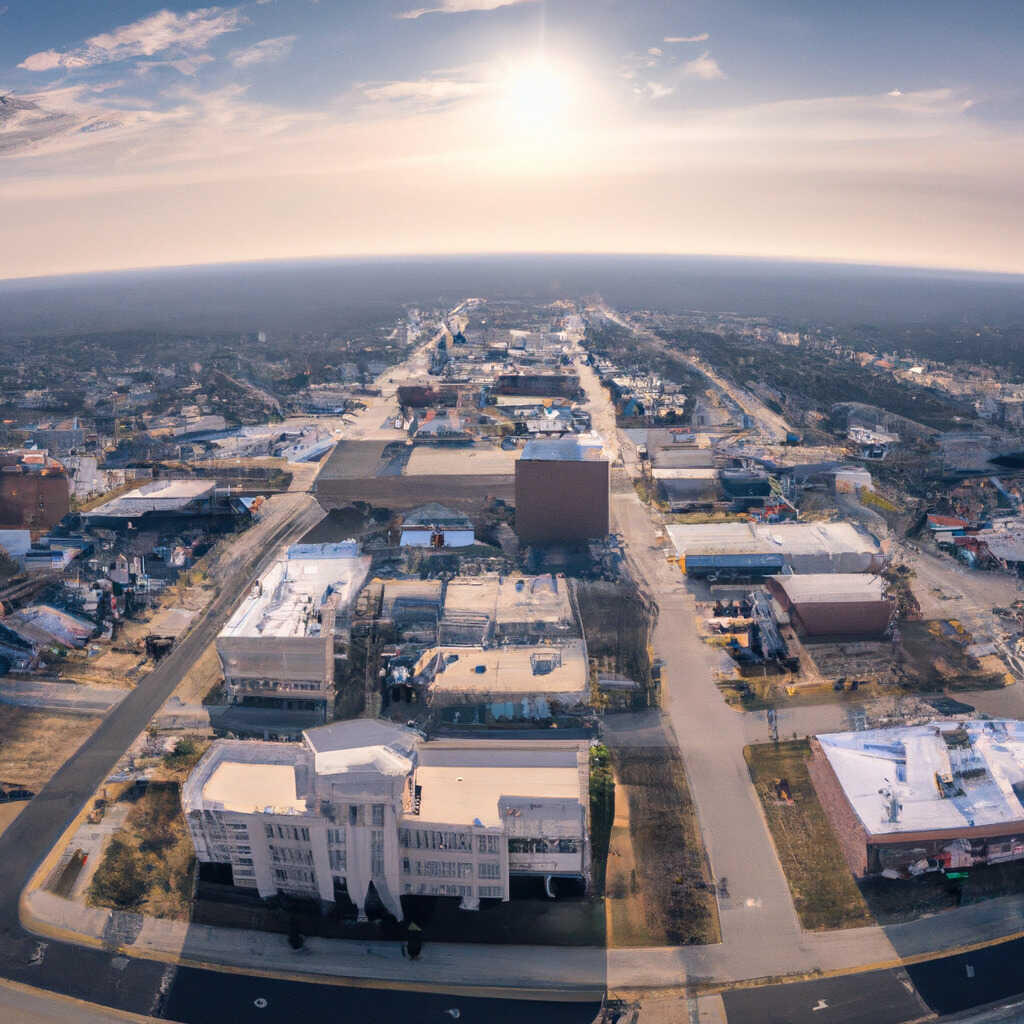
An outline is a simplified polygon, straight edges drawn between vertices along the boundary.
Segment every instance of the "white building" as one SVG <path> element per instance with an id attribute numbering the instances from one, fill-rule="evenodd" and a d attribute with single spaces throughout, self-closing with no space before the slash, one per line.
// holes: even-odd
<path id="1" fill-rule="evenodd" d="M 333 705 L 335 648 L 343 645 L 348 611 L 369 570 L 371 559 L 358 553 L 358 544 L 352 540 L 336 544 L 295 544 L 260 577 L 217 637 L 216 645 L 230 702 L 286 710 L 317 710 L 324 721 Z"/>
<path id="2" fill-rule="evenodd" d="M 475 741 L 423 742 L 417 732 L 378 720 L 351 720 L 307 730 L 300 744 L 218 740 L 213 744 L 190 775 L 181 792 L 185 815 L 199 861 L 231 864 L 234 884 L 267 898 L 282 893 L 317 900 L 327 907 L 351 899 L 362 919 L 375 898 L 394 916 L 402 918 L 401 894 L 459 897 L 464 908 L 477 908 L 480 898 L 509 900 L 509 874 L 570 877 L 589 882 L 588 745 L 570 741 Z"/>

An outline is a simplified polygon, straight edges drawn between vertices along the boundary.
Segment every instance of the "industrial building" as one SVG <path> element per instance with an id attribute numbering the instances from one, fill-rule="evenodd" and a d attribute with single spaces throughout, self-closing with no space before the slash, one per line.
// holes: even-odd
<path id="1" fill-rule="evenodd" d="M 145 484 L 123 495 L 117 497 L 83 514 L 83 519 L 88 525 L 115 528 L 186 519 L 192 521 L 203 518 L 241 516 L 248 513 L 243 503 L 218 492 L 216 481 L 207 479 L 169 480 L 159 479 Z"/>
<path id="2" fill-rule="evenodd" d="M 588 796 L 588 745 L 571 741 L 423 741 L 419 733 L 378 720 L 351 720 L 307 730 L 300 744 L 217 740 L 192 771 L 182 790 L 183 811 L 199 861 L 230 865 L 233 884 L 268 898 L 282 893 L 319 902 L 324 909 L 358 914 L 388 912 L 403 919 L 402 895 L 458 897 L 463 908 L 476 909 L 481 899 L 509 900 L 509 875 L 566 877 L 589 883 Z"/>
<path id="3" fill-rule="evenodd" d="M 542 544 L 574 543 L 605 537 L 609 531 L 609 463 L 601 447 L 572 438 L 551 440 L 535 440 L 527 443 L 515 465 L 516 534 L 522 544 Z"/>
<path id="4" fill-rule="evenodd" d="M 563 576 L 546 574 L 541 576 L 493 575 L 454 578 L 447 583 L 440 629 L 440 642 L 447 645 L 490 646 L 494 644 L 531 643 L 581 636 L 582 631 L 573 607 L 568 581 Z"/>
<path id="5" fill-rule="evenodd" d="M 925 725 L 821 735 L 812 738 L 811 777 L 820 800 L 830 820 L 852 872 L 858 877 L 881 873 L 900 875 L 1024 859 L 1024 723 L 1014 720 L 973 720 L 964 722 L 942 721 Z"/>
<path id="6" fill-rule="evenodd" d="M 21 450 L 0 454 L 0 528 L 42 530 L 53 528 L 70 511 L 70 484 L 63 466 L 49 457 L 45 451 Z"/>
<path id="7" fill-rule="evenodd" d="M 881 577 L 867 573 L 813 573 L 800 575 L 783 575 L 771 577 L 766 581 L 769 591 L 796 628 L 807 638 L 838 637 L 869 639 L 881 637 L 889 627 L 894 605 L 885 597 L 885 582 Z"/>
<path id="8" fill-rule="evenodd" d="M 885 561 L 878 544 L 871 536 L 844 522 L 790 522 L 770 524 L 750 523 L 722 523 L 691 525 L 668 525 L 667 531 L 674 545 L 684 573 L 696 577 L 732 572 L 748 575 L 774 575 L 787 568 L 796 573 L 860 573 L 879 570 Z"/>
<path id="9" fill-rule="evenodd" d="M 463 513 L 449 509 L 439 504 L 432 503 L 413 510 L 406 514 L 402 523 L 400 542 L 401 546 L 429 547 L 434 548 L 453 548 L 470 546 L 476 543 L 472 521 Z"/>
<path id="10" fill-rule="evenodd" d="M 372 559 L 359 555 L 358 545 L 353 540 L 335 544 L 294 544 L 260 577 L 215 640 L 230 703 L 281 711 L 305 711 L 314 716 L 313 721 L 325 721 L 333 708 L 335 656 L 344 653 L 350 606 L 365 580 Z"/>
<path id="11" fill-rule="evenodd" d="M 425 651 L 415 666 L 414 683 L 426 691 L 426 702 L 446 721 L 473 723 L 549 719 L 560 713 L 580 712 L 587 708 L 589 700 L 589 676 L 585 645 L 581 638 L 554 645 L 529 645 L 476 648 L 439 646 Z"/>

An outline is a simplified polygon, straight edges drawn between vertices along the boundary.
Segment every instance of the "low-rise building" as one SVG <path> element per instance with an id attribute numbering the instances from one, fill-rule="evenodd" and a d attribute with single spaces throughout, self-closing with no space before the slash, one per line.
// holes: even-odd
<path id="1" fill-rule="evenodd" d="M 894 604 L 885 597 L 885 582 L 881 577 L 867 573 L 816 573 L 774 576 L 767 580 L 768 589 L 797 628 L 807 637 L 843 637 L 876 638 L 885 634 L 892 618 Z"/>
<path id="2" fill-rule="evenodd" d="M 508 900 L 510 874 L 590 880 L 587 744 L 574 742 L 425 741 L 412 730 L 375 720 L 352 720 L 306 730 L 300 744 L 217 740 L 194 768 L 182 790 L 183 808 L 198 860 L 231 865 L 233 884 L 268 898 L 282 892 L 341 909 L 353 904 L 360 918 L 376 908 L 403 918 L 402 895 L 457 896 L 464 908 L 477 908 L 481 899 Z"/>
<path id="3" fill-rule="evenodd" d="M 294 544 L 258 579 L 215 640 L 230 702 L 281 710 L 309 710 L 324 722 L 334 704 L 334 656 L 343 653 L 351 604 L 365 580 L 371 559 L 360 555 L 357 543 L 351 540 L 336 544 Z"/>
<path id="4" fill-rule="evenodd" d="M 585 711 L 589 700 L 589 676 L 586 650 L 583 639 L 572 639 L 550 644 L 483 647 L 436 647 L 423 652 L 414 670 L 414 682 L 426 689 L 428 705 L 449 722 L 479 723 L 550 718 L 559 713 Z"/>
<path id="5" fill-rule="evenodd" d="M 852 872 L 858 877 L 879 873 L 914 874 L 942 868 L 961 868 L 1024 858 L 1024 723 L 1013 720 L 974 720 L 965 722 L 941 721 L 924 725 L 821 735 L 812 738 L 811 778 Z"/>

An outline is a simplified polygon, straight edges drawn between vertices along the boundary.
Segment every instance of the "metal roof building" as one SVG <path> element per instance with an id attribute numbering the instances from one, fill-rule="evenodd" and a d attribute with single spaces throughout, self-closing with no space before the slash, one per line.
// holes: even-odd
<path id="1" fill-rule="evenodd" d="M 801 575 L 779 575 L 767 580 L 768 589 L 805 636 L 879 637 L 887 631 L 893 607 L 885 596 L 884 582 L 880 577 L 867 573 L 817 573 Z"/>
<path id="2" fill-rule="evenodd" d="M 878 544 L 871 536 L 857 530 L 852 524 L 844 522 L 809 522 L 766 524 L 738 522 L 691 525 L 668 525 L 667 531 L 685 568 L 694 556 L 700 556 L 713 562 L 720 557 L 781 555 L 784 564 L 797 573 L 822 573 L 833 572 L 858 573 L 880 568 L 885 563 Z"/>

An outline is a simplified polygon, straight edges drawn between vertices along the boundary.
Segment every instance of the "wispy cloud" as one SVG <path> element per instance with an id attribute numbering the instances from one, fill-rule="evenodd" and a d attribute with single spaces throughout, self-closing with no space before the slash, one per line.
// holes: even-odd
<path id="1" fill-rule="evenodd" d="M 89 67 L 139 57 L 147 57 L 175 48 L 185 51 L 201 49 L 218 36 L 239 29 L 247 20 L 238 8 L 209 7 L 179 14 L 168 10 L 162 10 L 136 21 L 87 39 L 81 46 L 66 51 L 46 50 L 28 56 L 17 66 L 28 71 L 46 71 L 61 68 L 69 69 Z"/>
<path id="2" fill-rule="evenodd" d="M 401 80 L 361 83 L 358 90 L 373 103 L 393 103 L 425 110 L 441 108 L 463 100 L 470 99 L 480 95 L 490 87 L 488 83 L 448 73 L 422 77 L 415 80 Z"/>
<path id="3" fill-rule="evenodd" d="M 689 36 L 665 36 L 663 42 L 672 44 L 685 43 L 691 43 L 706 42 L 710 37 L 708 32 L 698 34 Z"/>
<path id="4" fill-rule="evenodd" d="M 724 79 L 726 75 L 717 62 L 711 55 L 709 51 L 705 51 L 697 58 L 686 63 L 683 68 L 684 74 L 706 80 Z"/>
<path id="5" fill-rule="evenodd" d="M 291 52 L 296 35 L 283 36 L 265 39 L 249 47 L 232 51 L 229 55 L 229 59 L 236 68 L 243 68 L 256 64 L 275 61 L 283 58 Z"/>
<path id="6" fill-rule="evenodd" d="M 441 6 L 414 9 L 399 13 L 395 16 L 400 19 L 416 19 L 428 14 L 455 14 L 476 11 L 491 11 L 503 7 L 536 2 L 538 0 L 442 0 Z"/>

